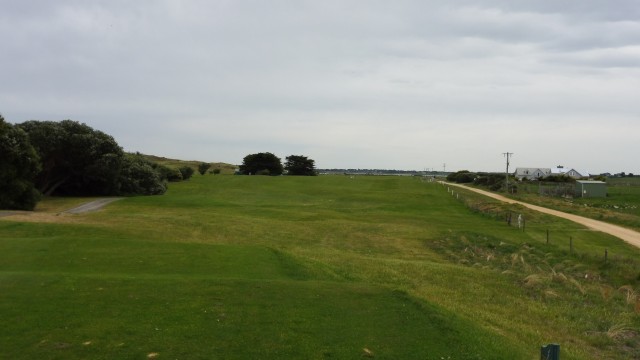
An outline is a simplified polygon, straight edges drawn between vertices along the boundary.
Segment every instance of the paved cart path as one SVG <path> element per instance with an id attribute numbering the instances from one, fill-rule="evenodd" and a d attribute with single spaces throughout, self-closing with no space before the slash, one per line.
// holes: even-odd
<path id="1" fill-rule="evenodd" d="M 636 231 L 601 221 L 596 220 L 577 215 L 567 213 L 515 200 L 487 191 L 478 189 L 463 185 L 443 182 L 444 185 L 463 188 L 507 203 L 521 205 L 533 210 L 570 220 L 591 229 L 609 234 L 619 238 L 634 246 L 640 248 L 640 233 Z"/>
<path id="2" fill-rule="evenodd" d="M 96 211 L 100 209 L 106 205 L 112 202 L 123 199 L 124 198 L 104 198 L 89 202 L 75 208 L 63 212 L 66 212 L 64 213 L 77 214 L 89 212 Z"/>

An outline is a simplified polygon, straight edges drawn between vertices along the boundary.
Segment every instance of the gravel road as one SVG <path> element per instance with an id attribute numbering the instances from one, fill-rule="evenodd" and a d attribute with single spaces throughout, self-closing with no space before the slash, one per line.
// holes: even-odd
<path id="1" fill-rule="evenodd" d="M 443 183 L 449 186 L 453 186 L 462 188 L 508 203 L 521 205 L 533 210 L 570 220 L 577 223 L 585 226 L 590 229 L 609 234 L 619 238 L 634 246 L 640 248 L 640 233 L 636 231 L 619 226 L 604 222 L 580 216 L 559 211 L 535 205 L 511 199 L 491 192 L 478 189 L 458 184 L 448 183 Z"/>

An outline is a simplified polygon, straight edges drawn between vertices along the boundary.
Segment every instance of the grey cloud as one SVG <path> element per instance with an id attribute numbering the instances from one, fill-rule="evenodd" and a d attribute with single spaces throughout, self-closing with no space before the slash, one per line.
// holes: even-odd
<path id="1" fill-rule="evenodd" d="M 635 96 L 640 31 L 638 2 L 569 1 L 555 2 L 525 1 L 310 1 L 61 1 L 0 1 L 0 81 L 7 85 L 0 89 L 0 112 L 9 120 L 73 118 L 110 132 L 127 148 L 162 155 L 239 162 L 248 150 L 298 153 L 305 149 L 324 166 L 419 168 L 444 161 L 494 169 L 493 152 L 503 152 L 516 143 L 536 144 L 528 139 L 548 136 L 548 129 L 564 119 L 569 124 L 589 124 L 583 136 L 598 132 L 598 119 L 607 119 L 607 126 L 624 127 L 640 113 Z M 440 154 L 448 142 L 467 142 L 470 152 Z M 540 126 L 528 128 L 526 136 L 514 136 L 513 130 L 532 122 Z M 482 140 L 492 136 L 485 129 L 496 130 L 490 147 Z M 601 159 L 598 166 L 606 169 L 608 160 Z M 506 123 L 512 131 L 496 131 Z M 415 153 L 431 154 L 423 160 Z M 550 155 L 537 151 L 541 159 Z"/>
<path id="2" fill-rule="evenodd" d="M 603 48 L 577 52 L 566 54 L 551 54 L 547 57 L 547 61 L 564 64 L 570 66 L 592 67 L 605 69 L 612 68 L 640 68 L 640 45 L 617 48 Z"/>

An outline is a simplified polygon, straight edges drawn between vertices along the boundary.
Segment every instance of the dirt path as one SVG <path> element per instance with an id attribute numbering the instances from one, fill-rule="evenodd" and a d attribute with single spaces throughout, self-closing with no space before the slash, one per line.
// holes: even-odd
<path id="1" fill-rule="evenodd" d="M 83 217 L 71 216 L 73 215 L 96 211 L 108 204 L 124 198 L 103 198 L 88 202 L 74 208 L 60 212 L 54 211 L 0 211 L 0 219 L 4 221 L 6 217 L 10 221 L 38 222 L 43 223 L 75 223 L 83 221 Z"/>
<path id="2" fill-rule="evenodd" d="M 123 199 L 121 198 L 104 198 L 93 201 L 89 202 L 75 208 L 63 212 L 66 213 L 77 214 L 89 212 L 96 211 L 100 209 L 106 205 L 112 202 Z"/>
<path id="3" fill-rule="evenodd" d="M 12 216 L 18 213 L 14 211 L 7 211 L 1 210 L 0 213 L 0 218 L 3 217 Z"/>
<path id="4" fill-rule="evenodd" d="M 580 216 L 559 211 L 519 201 L 508 198 L 491 192 L 457 184 L 442 182 L 448 186 L 453 186 L 463 188 L 492 198 L 501 201 L 512 204 L 518 204 L 533 210 L 563 218 L 585 226 L 590 229 L 606 233 L 612 235 L 621 239 L 636 247 L 640 248 L 640 233 L 630 229 L 604 222 Z"/>

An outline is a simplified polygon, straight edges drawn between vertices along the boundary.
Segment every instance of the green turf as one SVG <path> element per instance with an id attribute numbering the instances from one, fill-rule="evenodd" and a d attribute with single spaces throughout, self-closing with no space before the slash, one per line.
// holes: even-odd
<path id="1" fill-rule="evenodd" d="M 640 323 L 623 287 L 639 288 L 638 251 L 612 237 L 588 231 L 572 223 L 511 206 L 500 205 L 463 192 L 461 198 L 452 196 L 441 185 L 426 183 L 417 178 L 324 176 L 303 178 L 211 175 L 172 185 L 164 196 L 126 198 L 98 212 L 78 215 L 60 215 L 63 224 L 16 222 L 10 218 L 0 219 L 0 351 L 6 359 L 144 358 L 156 352 L 161 359 L 331 358 L 434 359 L 534 359 L 543 343 L 560 342 L 563 359 L 634 358 L 640 354 L 636 332 Z M 524 232 L 499 220 L 505 210 L 523 213 L 528 223 Z M 568 252 L 567 239 L 574 239 L 574 252 Z M 610 260 L 604 264 L 602 252 L 609 250 Z M 546 242 L 546 229 L 552 233 L 551 243 Z M 55 212 L 66 202 L 56 201 Z"/>
<path id="2" fill-rule="evenodd" d="M 108 231 L 94 229 L 89 237 L 78 237 L 77 229 L 70 226 L 33 225 L 33 236 L 3 239 L 0 285 L 0 309 L 5 325 L 0 332 L 5 356 L 9 358 L 139 358 L 156 351 L 164 358 L 238 359 L 255 358 L 347 358 L 360 356 L 366 347 L 379 358 L 438 358 L 450 356 L 478 359 L 485 358 L 487 348 L 507 360 L 516 349 L 494 346 L 495 340 L 471 323 L 399 291 L 353 282 L 320 281 L 313 273 L 282 252 L 260 246 L 212 245 L 123 240 Z M 460 338 L 469 339 L 453 351 L 448 345 Z M 9 224 L 13 231 L 19 233 L 24 225 Z M 42 237 L 43 228 L 48 228 L 51 236 Z"/>
<path id="3" fill-rule="evenodd" d="M 146 354 L 157 352 L 164 358 L 215 359 L 280 358 L 353 358 L 361 356 L 366 347 L 379 358 L 406 358 L 439 359 L 443 357 L 478 359 L 487 358 L 488 350 L 496 353 L 498 358 L 507 359 L 518 353 L 515 349 L 498 347 L 491 338 L 469 323 L 399 292 L 363 285 L 312 282 L 184 279 L 180 281 L 174 277 L 147 277 L 130 279 L 31 274 L 4 278 L 1 290 L 7 293 L 1 306 L 4 322 L 2 333 L 4 354 L 8 358 L 104 358 L 144 358 Z M 8 302 L 21 304 L 19 308 L 8 306 Z M 462 339 L 467 339 L 453 348 Z"/>

